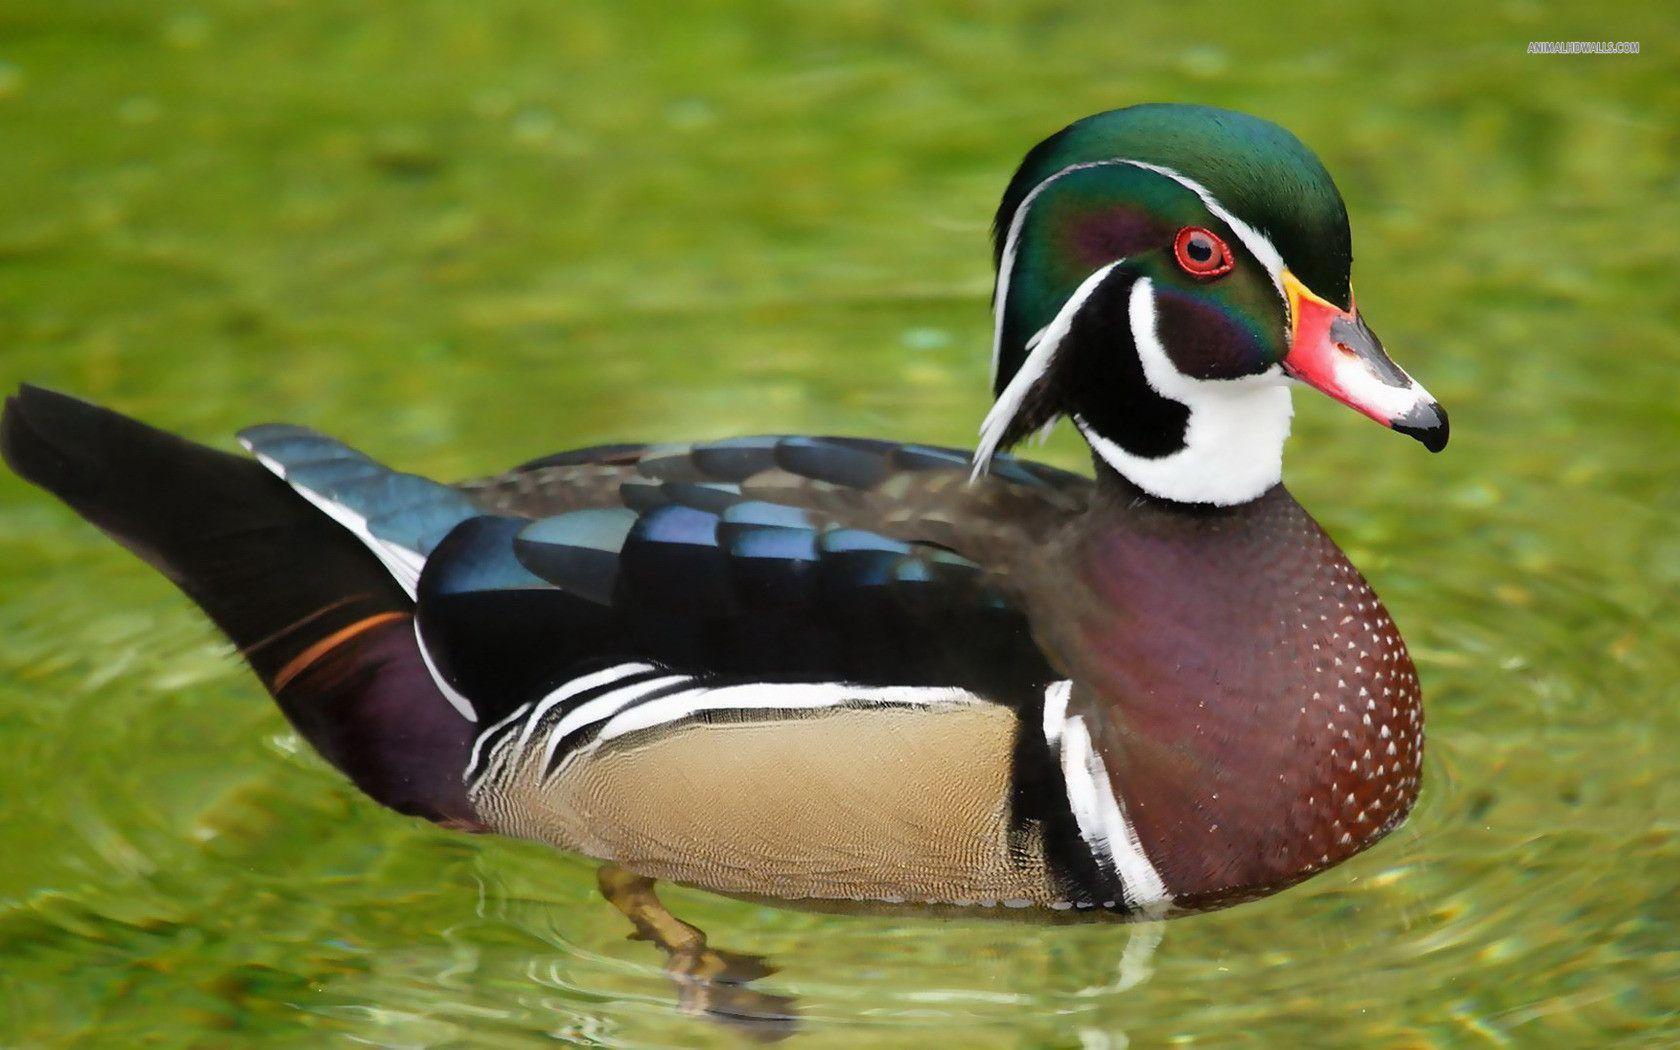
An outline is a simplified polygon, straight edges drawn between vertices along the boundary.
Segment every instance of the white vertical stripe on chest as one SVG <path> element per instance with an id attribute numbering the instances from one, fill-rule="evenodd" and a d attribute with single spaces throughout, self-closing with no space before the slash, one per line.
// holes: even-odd
<path id="1" fill-rule="evenodd" d="M 1043 727 L 1047 743 L 1058 751 L 1069 804 L 1082 837 L 1100 868 L 1118 880 L 1128 905 L 1145 913 L 1158 914 L 1170 907 L 1171 897 L 1164 882 L 1147 855 L 1114 789 L 1101 755 L 1096 751 L 1083 715 L 1066 716 L 1066 709 L 1072 686 L 1068 680 L 1050 684 L 1045 695 Z M 1101 901 L 1106 907 L 1120 902 Z"/>

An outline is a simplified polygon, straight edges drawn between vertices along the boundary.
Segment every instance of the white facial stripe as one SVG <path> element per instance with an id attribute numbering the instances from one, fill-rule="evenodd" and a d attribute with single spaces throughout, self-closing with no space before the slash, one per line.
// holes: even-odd
<path id="1" fill-rule="evenodd" d="M 1230 212 L 1203 185 L 1171 168 L 1125 158 L 1114 158 L 1071 165 L 1052 174 L 1038 184 L 1025 196 L 1012 217 L 1001 257 L 994 297 L 994 341 L 992 359 L 992 381 L 995 386 L 1001 364 L 1002 341 L 1007 294 L 1018 248 L 1018 240 L 1029 209 L 1043 191 L 1056 181 L 1074 172 L 1105 166 L 1126 165 L 1153 172 L 1173 180 L 1196 194 L 1208 209 L 1228 226 L 1269 273 L 1280 295 L 1287 299 L 1282 283 L 1283 261 L 1279 252 L 1266 235 Z"/>
<path id="2" fill-rule="evenodd" d="M 1056 172 L 1038 184 L 1025 196 L 1012 217 L 1002 253 L 994 296 L 994 341 L 992 361 L 992 379 L 994 387 L 999 373 L 1006 298 L 1017 252 L 1019 236 L 1030 207 L 1044 190 L 1057 180 L 1074 172 L 1093 168 L 1128 163 L 1117 158 L 1071 165 Z"/>
<path id="3" fill-rule="evenodd" d="M 1156 915 L 1165 911 L 1172 901 L 1165 884 L 1149 859 L 1113 788 L 1105 766 L 1094 747 L 1082 715 L 1064 719 L 1060 735 L 1062 742 L 1060 758 L 1069 804 L 1084 840 L 1100 865 L 1118 878 L 1127 902 L 1133 907 Z"/>
<path id="4" fill-rule="evenodd" d="M 1183 502 L 1231 505 L 1255 499 L 1281 480 L 1282 448 L 1289 432 L 1293 409 L 1289 389 L 1279 369 L 1233 380 L 1199 380 L 1181 374 L 1170 360 L 1156 333 L 1156 312 L 1152 282 L 1147 278 L 1136 281 L 1127 307 L 1131 331 L 1145 379 L 1156 394 L 1185 405 L 1190 411 L 1182 450 L 1162 457 L 1144 459 L 1097 432 L 1080 416 L 1074 419 L 1085 439 L 1111 467 L 1145 491 L 1162 498 Z"/>
<path id="5" fill-rule="evenodd" d="M 1061 342 L 1070 330 L 1075 316 L 1089 297 L 1121 261 L 1117 261 L 1097 270 L 1087 277 L 1063 305 L 1051 323 L 1029 341 L 1030 353 L 985 417 L 980 428 L 981 441 L 975 453 L 972 478 L 985 472 L 1001 441 L 1029 393 L 1047 371 Z"/>
<path id="6" fill-rule="evenodd" d="M 1285 295 L 1282 279 L 1284 264 L 1280 254 L 1267 236 L 1230 212 L 1201 184 L 1172 169 L 1139 161 L 1125 161 L 1131 165 L 1160 174 L 1177 182 L 1198 195 L 1209 211 L 1222 220 L 1238 237 L 1252 254 L 1267 269 L 1280 295 Z"/>

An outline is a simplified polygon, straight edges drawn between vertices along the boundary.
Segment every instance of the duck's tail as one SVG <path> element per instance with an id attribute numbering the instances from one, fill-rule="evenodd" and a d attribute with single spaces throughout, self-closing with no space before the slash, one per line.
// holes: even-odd
<path id="1" fill-rule="evenodd" d="M 400 811 L 470 826 L 475 822 L 461 783 L 475 729 L 438 690 L 424 663 L 413 629 L 413 602 L 397 576 L 368 545 L 256 461 L 189 442 L 91 403 L 26 385 L 6 401 L 0 424 L 0 455 L 20 477 L 48 491 L 169 578 L 201 607 L 233 642 L 303 737 L 373 798 Z"/>

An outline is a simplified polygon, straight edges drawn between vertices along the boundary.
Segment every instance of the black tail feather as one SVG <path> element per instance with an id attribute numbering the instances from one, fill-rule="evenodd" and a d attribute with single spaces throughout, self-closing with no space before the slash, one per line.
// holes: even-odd
<path id="1" fill-rule="evenodd" d="M 87 402 L 27 385 L 7 401 L 0 432 L 0 453 L 18 475 L 59 497 L 75 511 L 171 579 L 209 614 L 267 683 L 317 639 L 374 614 L 411 608 L 407 595 L 354 538 L 298 497 L 280 480 L 252 460 L 199 445 Z"/>
<path id="2" fill-rule="evenodd" d="M 469 818 L 458 786 L 472 727 L 452 712 L 425 675 L 409 624 L 413 602 L 355 537 L 300 498 L 281 480 L 251 460 L 202 446 L 78 399 L 27 385 L 7 400 L 0 422 L 0 455 L 20 477 L 48 491 L 169 578 L 201 607 L 233 642 L 311 743 L 381 803 L 435 818 Z M 416 765 L 423 760 L 445 766 L 430 772 Z"/>

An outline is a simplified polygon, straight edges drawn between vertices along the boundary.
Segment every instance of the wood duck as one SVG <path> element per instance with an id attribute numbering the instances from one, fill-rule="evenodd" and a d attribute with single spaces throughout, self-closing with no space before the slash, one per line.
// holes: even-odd
<path id="1" fill-rule="evenodd" d="M 612 445 L 559 453 L 481 480 L 448 485 L 394 470 L 304 427 L 265 424 L 240 434 L 249 457 L 214 451 L 72 398 L 27 385 L 5 404 L 5 460 L 168 576 L 228 634 L 301 735 L 377 802 L 451 826 L 536 839 L 618 865 L 620 871 L 759 898 L 1015 907 L 1076 915 L 1156 916 L 1219 906 L 1277 891 L 1367 848 L 1404 820 L 1418 792 L 1423 730 L 1417 675 L 1396 626 L 1359 572 L 1279 482 L 1294 381 L 1307 384 L 1437 451 L 1447 443 L 1447 416 L 1386 354 L 1354 305 L 1346 208 L 1320 160 L 1287 130 L 1248 115 L 1192 105 L 1142 105 L 1085 118 L 1038 144 L 1015 172 L 996 215 L 994 394 L 976 452 L 864 438 L 773 436 L 667 445 Z M 1066 416 L 1091 447 L 1094 478 L 1048 468 L 1002 451 Z"/>

